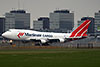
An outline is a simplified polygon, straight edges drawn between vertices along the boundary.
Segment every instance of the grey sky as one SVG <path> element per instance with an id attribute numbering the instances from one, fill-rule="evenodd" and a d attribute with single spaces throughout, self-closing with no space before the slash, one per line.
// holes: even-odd
<path id="1" fill-rule="evenodd" d="M 20 0 L 20 8 L 24 8 L 26 10 L 31 13 L 31 22 L 37 18 L 41 16 L 49 16 L 49 13 L 54 11 L 56 8 L 63 9 L 68 9 L 72 11 L 74 11 L 75 15 L 75 21 L 80 20 L 81 17 L 86 16 L 94 16 L 94 13 L 97 12 L 100 8 L 100 0 Z M 12 9 L 13 8 L 17 9 L 18 7 L 18 0 L 0 0 L 0 14 L 1 16 Z"/>

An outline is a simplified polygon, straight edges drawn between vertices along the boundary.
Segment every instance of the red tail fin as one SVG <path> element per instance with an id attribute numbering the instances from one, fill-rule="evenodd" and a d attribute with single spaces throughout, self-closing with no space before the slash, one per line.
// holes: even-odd
<path id="1" fill-rule="evenodd" d="M 70 37 L 78 37 L 83 36 L 87 36 L 87 34 L 86 34 L 91 21 L 89 20 L 84 21 L 78 28 L 77 28 L 72 32 Z"/>

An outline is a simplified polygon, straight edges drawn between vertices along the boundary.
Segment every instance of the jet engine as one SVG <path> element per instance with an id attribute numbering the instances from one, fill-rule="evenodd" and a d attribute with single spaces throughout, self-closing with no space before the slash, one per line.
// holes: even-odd
<path id="1" fill-rule="evenodd" d="M 48 41 L 43 39 L 42 38 L 41 43 L 46 43 Z"/>
<path id="2" fill-rule="evenodd" d="M 65 43 L 65 39 L 59 39 L 59 41 L 63 43 L 64 41 Z"/>

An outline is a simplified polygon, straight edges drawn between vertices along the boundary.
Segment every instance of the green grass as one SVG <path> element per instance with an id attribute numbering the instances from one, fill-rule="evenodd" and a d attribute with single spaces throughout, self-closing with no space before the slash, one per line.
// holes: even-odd
<path id="1" fill-rule="evenodd" d="M 100 49 L 65 49 L 61 48 L 63 49 L 38 49 L 22 50 L 0 50 L 0 67 L 100 67 Z"/>

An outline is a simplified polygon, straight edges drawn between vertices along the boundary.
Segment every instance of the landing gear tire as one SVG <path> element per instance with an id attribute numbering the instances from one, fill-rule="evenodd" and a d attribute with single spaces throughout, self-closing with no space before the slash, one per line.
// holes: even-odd
<path id="1" fill-rule="evenodd" d="M 49 43 L 35 43 L 35 46 L 49 46 Z"/>
<path id="2" fill-rule="evenodd" d="M 41 44 L 44 46 L 49 46 L 49 43 L 43 43 L 45 44 Z"/>
<path id="3" fill-rule="evenodd" d="M 42 43 L 38 42 L 39 43 L 35 43 L 35 46 L 42 46 Z"/>

